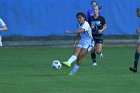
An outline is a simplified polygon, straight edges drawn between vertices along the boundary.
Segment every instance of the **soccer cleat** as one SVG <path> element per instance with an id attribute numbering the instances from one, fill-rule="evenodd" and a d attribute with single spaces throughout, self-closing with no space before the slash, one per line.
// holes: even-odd
<path id="1" fill-rule="evenodd" d="M 94 61 L 93 66 L 96 66 L 98 64 L 95 62 Z"/>
<path id="2" fill-rule="evenodd" d="M 62 66 L 63 65 L 70 68 L 71 66 L 71 64 L 67 62 L 62 62 Z"/>
<path id="3" fill-rule="evenodd" d="M 69 75 L 72 76 L 75 74 L 71 72 L 70 71 Z"/>
<path id="4" fill-rule="evenodd" d="M 133 73 L 137 72 L 137 69 L 135 67 L 129 67 L 129 70 L 135 72 Z"/>
<path id="5" fill-rule="evenodd" d="M 102 53 L 99 55 L 100 59 L 103 59 L 103 54 Z"/>

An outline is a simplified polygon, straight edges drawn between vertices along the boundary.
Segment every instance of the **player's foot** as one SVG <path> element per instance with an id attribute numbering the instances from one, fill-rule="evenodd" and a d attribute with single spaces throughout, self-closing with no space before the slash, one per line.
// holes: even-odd
<path id="1" fill-rule="evenodd" d="M 62 66 L 63 65 L 70 68 L 71 66 L 71 64 L 67 62 L 62 62 Z"/>
<path id="2" fill-rule="evenodd" d="M 70 76 L 74 75 L 74 73 L 70 72 L 69 74 Z"/>
<path id="3" fill-rule="evenodd" d="M 137 72 L 137 69 L 135 67 L 129 67 L 129 70 L 135 72 L 133 73 Z"/>
<path id="4" fill-rule="evenodd" d="M 95 62 L 94 61 L 93 66 L 97 66 L 97 63 Z"/>
<path id="5" fill-rule="evenodd" d="M 99 55 L 100 59 L 103 59 L 103 54 L 102 53 Z"/>

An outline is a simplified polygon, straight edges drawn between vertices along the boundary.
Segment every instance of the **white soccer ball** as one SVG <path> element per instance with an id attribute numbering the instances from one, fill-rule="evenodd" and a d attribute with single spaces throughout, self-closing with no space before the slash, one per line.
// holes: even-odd
<path id="1" fill-rule="evenodd" d="M 52 68 L 56 70 L 61 69 L 61 65 L 62 66 L 60 62 L 61 61 L 55 60 L 54 60 L 52 64 Z"/>

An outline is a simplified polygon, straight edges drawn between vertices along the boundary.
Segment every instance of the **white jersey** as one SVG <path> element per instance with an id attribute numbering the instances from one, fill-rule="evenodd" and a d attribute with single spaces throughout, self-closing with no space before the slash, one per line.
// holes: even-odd
<path id="1" fill-rule="evenodd" d="M 80 33 L 81 38 L 77 46 L 81 48 L 88 49 L 86 50 L 91 51 L 92 48 L 94 44 L 94 39 L 93 41 L 92 33 L 89 23 L 85 21 L 81 26 L 79 23 L 78 28 L 79 29 L 83 28 L 84 30 L 84 31 Z"/>
<path id="2" fill-rule="evenodd" d="M 4 26 L 6 26 L 6 25 L 0 17 L 0 28 Z"/>
<path id="3" fill-rule="evenodd" d="M 79 23 L 78 28 L 79 29 L 83 28 L 84 30 L 84 31 L 80 33 L 81 38 L 80 41 L 81 42 L 91 44 L 93 40 L 92 33 L 89 23 L 86 21 L 81 25 Z"/>

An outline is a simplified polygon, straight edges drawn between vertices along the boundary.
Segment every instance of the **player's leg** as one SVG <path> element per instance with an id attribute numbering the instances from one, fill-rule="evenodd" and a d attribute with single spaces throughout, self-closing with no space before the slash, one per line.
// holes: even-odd
<path id="1" fill-rule="evenodd" d="M 96 52 L 100 57 L 101 60 L 103 58 L 102 49 L 103 47 L 102 43 L 97 43 L 96 46 Z"/>
<path id="2" fill-rule="evenodd" d="M 97 65 L 96 56 L 96 52 L 100 57 L 101 60 L 103 57 L 102 51 L 103 43 L 103 39 L 95 39 L 94 38 L 95 42 L 94 50 L 92 49 L 91 55 L 93 63 L 93 66 L 96 66 Z"/>
<path id="3" fill-rule="evenodd" d="M 96 44 L 91 51 L 91 55 L 92 61 L 94 66 L 97 65 L 96 60 L 96 51 L 95 50 Z"/>
<path id="4" fill-rule="evenodd" d="M 131 70 L 129 71 L 137 72 L 137 68 L 139 59 L 140 49 L 140 43 L 139 43 L 136 49 L 135 55 L 134 66 L 135 67 L 130 67 L 129 69 Z"/>
<path id="5" fill-rule="evenodd" d="M 67 62 L 71 63 L 70 64 L 77 60 L 77 58 L 81 50 L 81 48 L 80 47 L 76 47 L 74 51 L 74 53 L 69 59 Z"/>
<path id="6" fill-rule="evenodd" d="M 2 36 L 0 34 L 0 46 L 2 46 Z"/>
<path id="7" fill-rule="evenodd" d="M 83 48 L 82 48 L 80 52 L 76 63 L 69 75 L 74 75 L 77 71 L 78 70 L 83 58 L 88 54 L 88 50 Z"/>
<path id="8" fill-rule="evenodd" d="M 81 50 L 81 48 L 77 46 L 74 51 L 74 54 L 67 60 L 69 61 L 63 62 L 62 63 L 62 64 L 68 67 L 71 67 L 71 64 L 75 61 L 76 61 L 79 54 Z"/>
<path id="9" fill-rule="evenodd" d="M 82 48 L 78 57 L 78 59 L 76 63 L 78 66 L 81 64 L 83 58 L 88 54 L 88 50 L 83 48 Z"/>
<path id="10" fill-rule="evenodd" d="M 97 49 L 95 49 L 97 41 L 97 40 L 98 39 L 94 38 L 94 42 L 95 42 L 94 46 L 91 51 L 91 57 L 93 64 L 93 66 L 97 65 L 96 58 L 96 51 L 95 50 Z"/>

